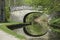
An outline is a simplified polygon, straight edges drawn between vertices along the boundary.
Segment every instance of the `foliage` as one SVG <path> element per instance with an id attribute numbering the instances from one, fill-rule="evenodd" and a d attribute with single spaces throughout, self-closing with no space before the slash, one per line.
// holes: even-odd
<path id="1" fill-rule="evenodd" d="M 51 26 L 52 31 L 60 34 L 60 29 L 57 29 L 56 27 L 56 29 L 52 27 Z"/>
<path id="2" fill-rule="evenodd" d="M 56 11 L 60 11 L 60 0 L 10 0 L 10 2 L 11 6 L 15 6 L 13 5 L 17 6 L 24 5 L 28 5 L 36 7 L 41 6 L 44 8 L 44 12 L 50 13 L 51 12 Z"/>
<path id="3" fill-rule="evenodd" d="M 51 20 L 50 19 L 50 23 L 58 23 L 59 25 L 60 21 L 59 23 L 60 19 L 60 18 L 55 18 Z"/>
<path id="4" fill-rule="evenodd" d="M 8 1 L 10 0 L 5 0 L 5 11 L 6 21 L 7 19 L 7 22 L 10 17 L 10 6 Z"/>
<path id="5" fill-rule="evenodd" d="M 60 32 L 59 28 L 60 30 L 60 13 L 56 13 L 55 16 L 54 14 L 49 23 L 51 27 L 52 30 L 56 32 Z M 58 14 L 58 15 L 57 16 L 57 14 Z"/>
<path id="6" fill-rule="evenodd" d="M 25 4 L 30 5 L 36 7 L 41 6 L 45 9 L 43 10 L 45 13 L 49 13 L 48 14 L 53 12 L 54 11 L 60 11 L 60 0 L 25 0 L 25 2 L 24 0 Z"/>

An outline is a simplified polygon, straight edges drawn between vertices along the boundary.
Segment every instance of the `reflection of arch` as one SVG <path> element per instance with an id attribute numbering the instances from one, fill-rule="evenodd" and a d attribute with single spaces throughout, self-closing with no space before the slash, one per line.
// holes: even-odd
<path id="1" fill-rule="evenodd" d="M 47 34 L 48 31 L 47 30 L 44 34 L 38 35 L 33 35 L 27 32 L 27 29 L 26 31 L 25 26 L 23 29 L 26 34 L 33 37 L 39 37 L 44 35 Z"/>
<path id="2" fill-rule="evenodd" d="M 34 13 L 41 13 L 39 12 L 31 12 L 27 14 L 26 14 L 23 19 L 24 24 L 26 22 L 26 18 L 29 14 Z"/>

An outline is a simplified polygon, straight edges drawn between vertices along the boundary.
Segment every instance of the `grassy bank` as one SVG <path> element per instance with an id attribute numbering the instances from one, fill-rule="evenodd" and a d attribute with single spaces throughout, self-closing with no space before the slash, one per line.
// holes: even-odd
<path id="1" fill-rule="evenodd" d="M 18 34 L 7 28 L 7 25 L 19 24 L 20 23 L 0 23 L 0 29 L 7 33 L 16 37 L 17 38 L 21 39 L 21 40 L 26 38 L 22 35 Z"/>

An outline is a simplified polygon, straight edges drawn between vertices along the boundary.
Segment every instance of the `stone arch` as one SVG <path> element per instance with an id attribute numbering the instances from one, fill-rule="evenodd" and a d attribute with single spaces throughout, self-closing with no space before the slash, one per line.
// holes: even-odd
<path id="1" fill-rule="evenodd" d="M 24 22 L 24 18 L 26 14 L 28 14 L 32 12 L 39 12 L 35 10 L 18 10 L 20 11 L 15 11 L 11 12 L 11 14 L 10 19 L 17 22 Z"/>

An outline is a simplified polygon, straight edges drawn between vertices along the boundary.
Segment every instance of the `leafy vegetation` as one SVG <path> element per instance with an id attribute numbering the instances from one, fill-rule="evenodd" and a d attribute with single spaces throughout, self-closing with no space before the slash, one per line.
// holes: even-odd
<path id="1" fill-rule="evenodd" d="M 7 22 L 10 17 L 10 9 L 9 0 L 5 0 L 5 12 L 6 20 Z"/>
<path id="2" fill-rule="evenodd" d="M 54 15 L 53 16 L 50 21 L 49 23 L 50 23 L 52 30 L 56 32 L 60 32 L 59 30 L 60 28 L 60 13 L 59 12 Z"/>
<path id="3" fill-rule="evenodd" d="M 40 6 L 42 6 L 44 8 L 44 12 L 48 13 L 49 14 L 53 12 L 54 11 L 60 11 L 60 0 L 26 0 L 24 1 L 25 3 L 26 4 L 37 7 Z"/>

